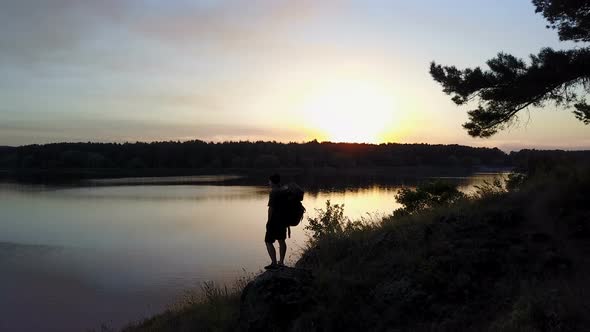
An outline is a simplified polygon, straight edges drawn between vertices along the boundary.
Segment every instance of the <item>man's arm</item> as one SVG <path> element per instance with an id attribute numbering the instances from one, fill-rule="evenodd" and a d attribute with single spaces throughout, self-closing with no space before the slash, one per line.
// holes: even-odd
<path id="1" fill-rule="evenodd" d="M 268 209 L 268 217 L 267 222 L 270 222 L 272 215 L 273 210 L 272 206 L 269 206 Z"/>

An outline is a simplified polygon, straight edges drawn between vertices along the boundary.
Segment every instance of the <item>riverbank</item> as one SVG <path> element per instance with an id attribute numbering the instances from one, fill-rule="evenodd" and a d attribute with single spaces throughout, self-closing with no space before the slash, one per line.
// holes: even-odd
<path id="1" fill-rule="evenodd" d="M 310 242 L 296 267 L 312 271 L 314 305 L 301 309 L 287 325 L 293 327 L 313 327 L 317 330 L 339 330 L 346 331 L 369 330 L 454 331 L 583 331 L 590 327 L 588 315 L 590 264 L 589 256 L 590 174 L 589 169 L 558 168 L 523 180 L 512 181 L 508 188 L 496 185 L 483 186 L 472 196 L 453 200 L 446 204 L 425 204 L 421 209 L 401 211 L 376 223 L 351 223 L 331 217 L 339 215 L 324 210 L 324 216 L 315 232 L 320 235 Z M 144 331 L 233 330 L 238 328 L 240 286 L 231 291 L 219 292 L 177 310 L 170 311 L 129 327 L 124 331 Z M 431 195 L 432 202 L 442 201 Z"/>

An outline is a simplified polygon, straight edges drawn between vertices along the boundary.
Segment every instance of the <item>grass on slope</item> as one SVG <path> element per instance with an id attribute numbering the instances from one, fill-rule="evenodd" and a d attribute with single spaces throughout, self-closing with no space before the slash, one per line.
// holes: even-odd
<path id="1" fill-rule="evenodd" d="M 590 173 L 588 169 L 562 168 L 527 179 L 520 177 L 512 178 L 509 191 L 500 183 L 485 185 L 473 196 L 458 195 L 449 187 L 429 184 L 412 192 L 401 193 L 398 199 L 405 200 L 406 209 L 396 211 L 392 216 L 376 222 L 350 221 L 343 217 L 342 206 L 328 204 L 310 222 L 311 239 L 297 266 L 312 269 L 315 279 L 316 305 L 300 317 L 297 326 L 305 330 L 346 331 L 373 330 L 452 331 L 586 331 L 590 329 L 590 289 L 587 282 L 590 276 Z M 168 311 L 124 331 L 220 331 L 236 329 L 241 286 L 230 291 L 210 291 L 210 295 L 189 303 L 179 309 Z"/>

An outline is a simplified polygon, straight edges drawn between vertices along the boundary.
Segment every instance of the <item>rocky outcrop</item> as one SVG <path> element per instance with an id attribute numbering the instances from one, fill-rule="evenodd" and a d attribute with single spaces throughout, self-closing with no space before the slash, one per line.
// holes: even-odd
<path id="1" fill-rule="evenodd" d="M 292 330 L 295 323 L 306 312 L 310 311 L 314 304 L 314 293 L 312 284 L 313 278 L 310 270 L 286 267 L 267 271 L 258 276 L 245 287 L 241 296 L 240 313 L 240 331 L 287 331 Z"/>

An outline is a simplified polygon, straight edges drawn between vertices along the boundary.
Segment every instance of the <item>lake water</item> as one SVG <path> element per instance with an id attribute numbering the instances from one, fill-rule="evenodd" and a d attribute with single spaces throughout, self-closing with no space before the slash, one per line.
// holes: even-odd
<path id="1" fill-rule="evenodd" d="M 238 277 L 257 272 L 269 261 L 263 241 L 267 211 L 268 187 L 252 185 L 227 185 L 216 180 L 228 180 L 228 177 L 203 177 L 130 180 L 102 180 L 78 186 L 55 186 L 0 183 L 0 331 L 83 331 L 90 328 L 98 329 L 103 324 L 115 328 L 161 311 L 179 299 L 187 289 L 197 289 L 202 282 L 211 280 L 221 283 L 230 283 Z M 328 199 L 334 203 L 345 204 L 345 214 L 355 220 L 368 212 L 378 215 L 390 214 L 398 205 L 393 197 L 402 185 L 374 183 L 360 187 L 344 187 L 337 190 L 321 186 L 306 194 L 304 201 L 308 216 L 316 215 L 314 209 L 323 207 Z M 302 225 L 292 229 L 292 238 L 288 240 L 288 256 L 290 264 L 296 260 L 307 238 Z M 448 179 L 458 183 L 462 191 L 470 191 L 475 186 L 498 175 L 488 173 Z"/>

